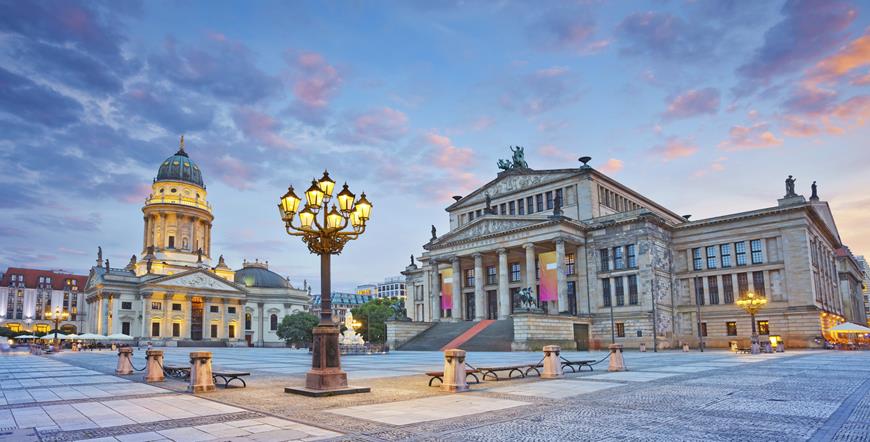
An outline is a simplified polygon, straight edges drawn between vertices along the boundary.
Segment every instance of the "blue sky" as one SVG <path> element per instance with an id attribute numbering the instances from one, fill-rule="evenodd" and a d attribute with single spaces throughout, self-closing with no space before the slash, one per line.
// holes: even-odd
<path id="1" fill-rule="evenodd" d="M 578 156 L 591 155 L 593 166 L 676 211 L 698 218 L 770 206 L 782 195 L 785 175 L 796 175 L 798 190 L 808 195 L 813 179 L 832 208 L 844 241 L 858 254 L 870 251 L 866 164 L 870 157 L 865 120 L 870 114 L 870 5 L 831 1 L 473 2 L 277 2 L 183 1 L 25 2 L 0 0 L 0 259 L 0 265 L 87 271 L 98 245 L 119 265 L 141 250 L 141 205 L 161 160 L 175 152 L 182 132 L 191 158 L 201 166 L 215 212 L 212 246 L 237 268 L 243 259 L 269 260 L 274 271 L 318 283 L 318 263 L 299 240 L 285 236 L 273 205 L 289 184 L 302 188 L 325 168 L 357 193 L 364 190 L 375 205 L 368 233 L 335 259 L 334 288 L 345 290 L 398 273 L 428 238 L 430 223 L 446 232 L 449 196 L 466 194 L 495 176 L 497 158 L 509 157 L 508 145 L 523 145 L 531 168 L 576 167 Z"/>

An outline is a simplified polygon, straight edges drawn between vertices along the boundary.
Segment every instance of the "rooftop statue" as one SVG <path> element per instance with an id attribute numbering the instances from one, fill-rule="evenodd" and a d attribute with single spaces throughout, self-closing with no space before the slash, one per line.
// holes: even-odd
<path id="1" fill-rule="evenodd" d="M 512 159 L 510 160 L 499 159 L 497 164 L 500 169 L 507 171 L 517 169 L 528 169 L 529 167 L 524 157 L 524 148 L 520 146 L 509 146 L 512 153 Z"/>
<path id="2" fill-rule="evenodd" d="M 791 175 L 789 175 L 785 182 L 786 189 L 786 193 L 785 197 L 791 197 L 796 196 L 795 189 L 795 183 L 796 179 Z"/>

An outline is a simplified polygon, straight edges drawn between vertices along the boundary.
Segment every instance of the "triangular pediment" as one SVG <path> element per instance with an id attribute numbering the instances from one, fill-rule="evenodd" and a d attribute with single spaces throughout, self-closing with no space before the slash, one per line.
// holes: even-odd
<path id="1" fill-rule="evenodd" d="M 536 217 L 532 218 L 528 217 L 521 218 L 509 216 L 488 215 L 472 222 L 435 240 L 432 244 L 436 245 L 457 241 L 473 239 L 489 235 L 502 233 L 521 228 L 541 224 L 548 223 L 547 219 Z"/>
<path id="2" fill-rule="evenodd" d="M 232 292 L 241 294 L 245 292 L 234 283 L 220 277 L 205 269 L 197 269 L 173 275 L 169 275 L 148 281 L 146 284 L 151 285 L 202 289 L 207 290 Z"/>
<path id="3" fill-rule="evenodd" d="M 501 196 L 549 184 L 577 175 L 578 171 L 574 169 L 544 170 L 540 171 L 529 169 L 503 172 L 494 180 L 481 187 L 447 208 L 450 211 L 484 202 L 487 194 L 491 199 L 496 199 Z"/>
<path id="4" fill-rule="evenodd" d="M 822 220 L 832 235 L 836 238 L 837 242 L 842 243 L 833 215 L 827 202 L 823 201 L 811 202 L 811 205 L 815 212 Z"/>

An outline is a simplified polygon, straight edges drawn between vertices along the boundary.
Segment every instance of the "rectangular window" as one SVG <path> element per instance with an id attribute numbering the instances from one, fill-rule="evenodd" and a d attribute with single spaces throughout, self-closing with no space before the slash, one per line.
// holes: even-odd
<path id="1" fill-rule="evenodd" d="M 218 336 L 218 325 L 216 324 L 212 324 L 210 325 L 211 337 L 213 338 L 217 338 Z"/>
<path id="2" fill-rule="evenodd" d="M 706 246 L 707 266 L 708 269 L 714 269 L 717 267 L 716 250 L 716 246 Z"/>
<path id="3" fill-rule="evenodd" d="M 521 279 L 521 267 L 519 263 L 511 263 L 510 266 L 511 270 L 510 277 L 510 281 L 513 282 L 519 282 Z"/>
<path id="4" fill-rule="evenodd" d="M 610 287 L 610 281 L 607 277 L 602 280 L 602 285 L 603 305 L 606 307 L 610 307 L 612 302 L 611 298 Z"/>
<path id="5" fill-rule="evenodd" d="M 746 257 L 746 243 L 742 241 L 735 243 L 735 247 L 736 265 L 739 266 L 744 266 L 747 264 Z"/>
<path id="6" fill-rule="evenodd" d="M 766 296 L 765 288 L 764 271 L 757 271 L 752 273 L 753 281 L 753 289 L 755 294 L 762 297 Z"/>
<path id="7" fill-rule="evenodd" d="M 566 254 L 566 273 L 567 275 L 571 275 L 575 274 L 575 255 L 573 254 Z"/>
<path id="8" fill-rule="evenodd" d="M 701 249 L 699 248 L 693 248 L 692 250 L 693 262 L 693 268 L 695 271 L 702 270 L 702 262 Z"/>
<path id="9" fill-rule="evenodd" d="M 613 252 L 614 270 L 621 270 L 625 268 L 624 262 L 623 249 L 622 247 L 613 247 Z"/>
<path id="10" fill-rule="evenodd" d="M 761 335 L 769 335 L 770 333 L 769 326 L 769 322 L 766 320 L 761 320 L 757 321 L 757 326 L 758 334 Z"/>
<path id="11" fill-rule="evenodd" d="M 707 335 L 707 323 L 705 322 L 703 322 L 699 325 L 701 325 L 701 335 L 704 337 L 708 336 Z"/>
<path id="12" fill-rule="evenodd" d="M 601 249 L 599 250 L 600 262 L 600 271 L 604 272 L 609 271 L 609 254 L 608 249 Z"/>
<path id="13" fill-rule="evenodd" d="M 228 326 L 228 337 L 231 338 L 235 338 L 235 325 L 232 325 L 232 324 Z"/>
<path id="14" fill-rule="evenodd" d="M 550 210 L 554 208 L 554 204 L 553 193 L 552 191 L 549 191 L 545 193 L 546 199 L 546 206 L 547 210 Z"/>
<path id="15" fill-rule="evenodd" d="M 555 192 L 555 196 L 554 198 L 559 200 L 560 202 L 560 206 L 563 207 L 565 206 L 565 201 L 563 197 L 563 193 L 562 189 L 557 189 Z"/>
<path id="16" fill-rule="evenodd" d="M 487 270 L 487 284 L 492 285 L 497 283 L 497 278 L 496 267 L 494 266 L 488 266 L 486 270 Z"/>
<path id="17" fill-rule="evenodd" d="M 627 253 L 627 260 L 628 268 L 637 268 L 636 244 L 631 244 L 626 247 Z"/>
<path id="18" fill-rule="evenodd" d="M 131 335 L 130 330 L 131 323 L 129 322 L 122 322 L 122 334 L 128 335 L 129 336 Z"/>
<path id="19" fill-rule="evenodd" d="M 475 284 L 474 269 L 466 269 L 465 272 L 465 287 L 467 288 L 474 287 Z"/>
<path id="20" fill-rule="evenodd" d="M 726 332 L 727 336 L 737 336 L 737 329 L 736 322 L 731 321 L 733 322 L 726 322 Z"/>
<path id="21" fill-rule="evenodd" d="M 616 277 L 614 283 L 615 281 L 615 285 L 616 305 L 619 306 L 624 306 L 624 282 L 622 277 Z"/>
<path id="22" fill-rule="evenodd" d="M 175 311 L 181 311 L 182 309 L 182 305 L 179 303 L 173 303 L 172 306 L 172 310 Z"/>
<path id="23" fill-rule="evenodd" d="M 220 311 L 220 310 L 219 306 L 214 305 L 210 305 L 209 308 L 211 313 L 219 313 Z"/>
<path id="24" fill-rule="evenodd" d="M 168 239 L 168 248 L 172 249 L 173 248 L 175 247 L 175 237 L 173 236 L 169 236 Z"/>
<path id="25" fill-rule="evenodd" d="M 524 201 L 523 199 L 519 199 L 518 201 L 517 199 L 518 213 L 520 215 L 524 215 L 525 213 L 525 206 Z"/>
<path id="26" fill-rule="evenodd" d="M 639 302 L 638 297 L 637 279 L 637 275 L 629 275 L 628 277 L 629 305 L 638 305 Z"/>
<path id="27" fill-rule="evenodd" d="M 468 220 L 469 222 L 473 221 L 475 217 L 475 213 L 473 211 L 468 213 Z"/>
<path id="28" fill-rule="evenodd" d="M 624 323 L 620 322 L 616 323 L 615 322 L 616 328 L 616 333 L 617 337 L 625 337 L 625 332 Z"/>
<path id="29" fill-rule="evenodd" d="M 710 304 L 713 305 L 719 304 L 719 293 L 717 276 L 710 276 L 707 278 L 709 295 Z"/>
<path id="30" fill-rule="evenodd" d="M 507 211 L 506 209 L 506 205 L 505 203 L 501 203 L 499 206 L 499 212 L 501 215 L 505 215 Z"/>
<path id="31" fill-rule="evenodd" d="M 526 198 L 526 204 L 529 215 L 530 214 L 534 213 L 534 197 L 530 196 Z"/>
<path id="32" fill-rule="evenodd" d="M 508 214 L 510 215 L 514 215 L 516 214 L 516 210 L 515 203 L 516 202 L 512 201 L 508 203 Z"/>
<path id="33" fill-rule="evenodd" d="M 175 337 L 180 337 L 180 328 L 181 324 L 179 323 L 173 323 L 172 326 L 172 336 Z"/>
<path id="34" fill-rule="evenodd" d="M 151 336 L 154 337 L 159 337 L 160 335 L 160 323 L 158 322 L 153 322 L 151 328 Z"/>
<path id="35" fill-rule="evenodd" d="M 132 302 L 128 301 L 122 301 L 121 304 L 121 309 L 126 310 L 132 310 Z"/>
<path id="36" fill-rule="evenodd" d="M 701 277 L 694 278 L 695 290 L 695 300 L 697 305 L 704 305 L 705 301 L 704 299 L 704 295 L 703 278 Z"/>
<path id="37" fill-rule="evenodd" d="M 734 295 L 732 277 L 730 274 L 722 275 L 722 283 L 723 299 L 725 304 L 732 304 L 734 301 Z"/>
<path id="38" fill-rule="evenodd" d="M 154 310 L 162 310 L 162 303 L 158 301 L 156 302 L 152 302 L 151 305 L 151 309 Z"/>
<path id="39" fill-rule="evenodd" d="M 749 292 L 748 277 L 746 273 L 737 273 L 738 289 L 738 296 L 741 297 L 745 296 Z"/>
<path id="40" fill-rule="evenodd" d="M 720 247 L 720 259 L 722 268 L 727 268 L 731 267 L 731 244 L 721 244 Z"/>
<path id="41" fill-rule="evenodd" d="M 539 194 L 535 196 L 536 200 L 536 211 L 541 213 L 544 209 L 543 202 L 543 194 Z"/>
<path id="42" fill-rule="evenodd" d="M 236 307 L 227 307 L 227 313 L 230 314 L 236 314 Z"/>
<path id="43" fill-rule="evenodd" d="M 752 240 L 750 243 L 752 264 L 760 264 L 763 262 L 762 257 L 762 247 L 761 240 Z"/>

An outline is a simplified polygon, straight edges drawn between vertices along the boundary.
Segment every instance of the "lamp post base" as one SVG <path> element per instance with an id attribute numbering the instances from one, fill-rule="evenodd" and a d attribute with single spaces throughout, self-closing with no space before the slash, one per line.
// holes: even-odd
<path id="1" fill-rule="evenodd" d="M 305 387 L 285 387 L 285 392 L 315 397 L 357 393 L 370 392 L 370 387 L 349 387 L 347 381 L 347 374 L 341 369 L 340 360 L 340 352 L 338 343 L 339 331 L 336 325 L 320 324 L 313 329 L 313 337 L 312 368 L 306 374 Z"/>

